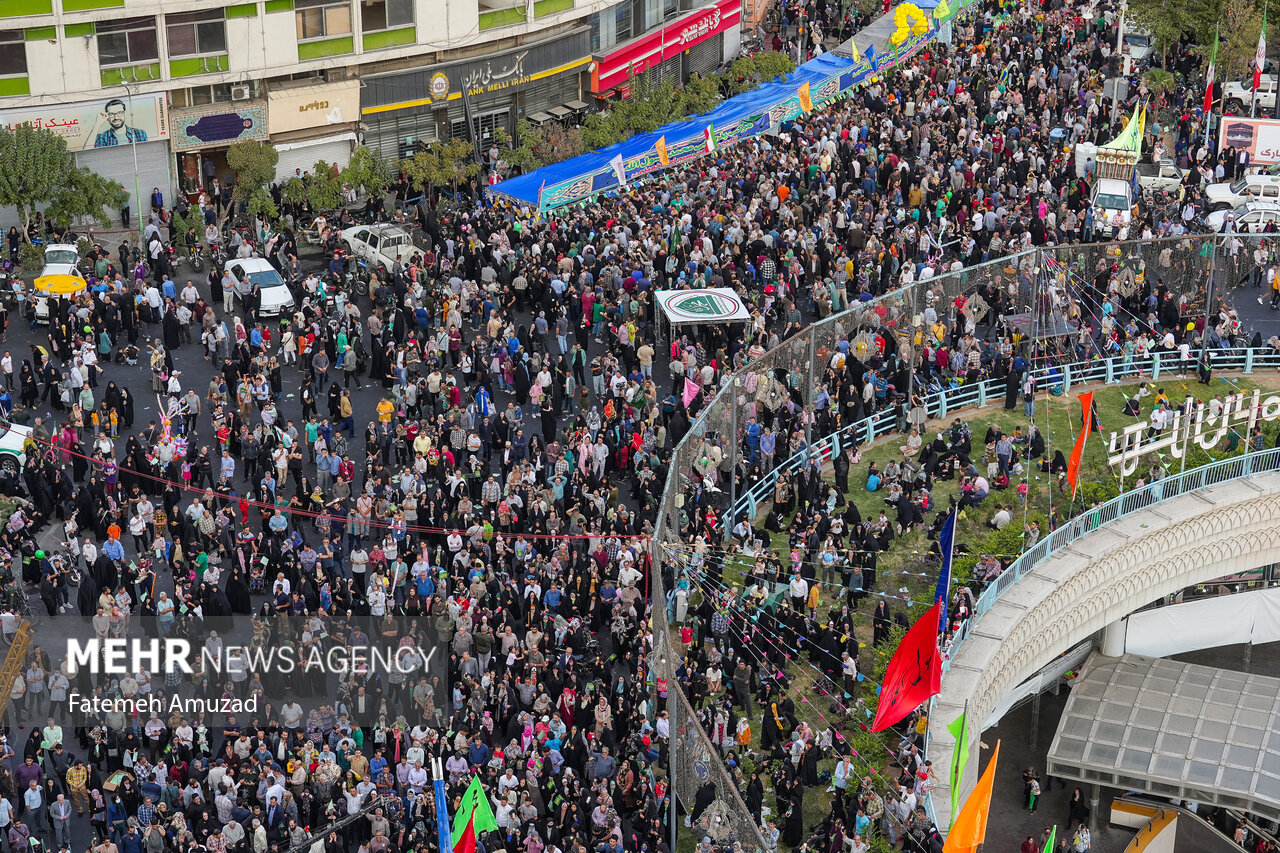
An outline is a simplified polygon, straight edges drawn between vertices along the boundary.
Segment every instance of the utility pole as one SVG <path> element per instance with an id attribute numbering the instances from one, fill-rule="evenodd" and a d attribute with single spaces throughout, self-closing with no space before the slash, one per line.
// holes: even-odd
<path id="1" fill-rule="evenodd" d="M 1119 15 L 1115 48 L 1118 60 L 1117 75 L 1114 83 L 1112 95 L 1111 122 L 1113 126 L 1117 119 L 1119 107 L 1119 88 L 1122 80 L 1127 80 L 1127 59 L 1123 53 L 1123 40 L 1125 17 L 1127 10 L 1127 2 L 1121 2 L 1119 9 Z"/>

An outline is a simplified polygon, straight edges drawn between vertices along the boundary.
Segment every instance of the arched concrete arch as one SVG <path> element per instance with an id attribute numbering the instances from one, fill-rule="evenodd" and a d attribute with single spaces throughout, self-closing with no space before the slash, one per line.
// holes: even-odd
<path id="1" fill-rule="evenodd" d="M 1001 698 L 1065 651 L 1137 609 L 1165 595 L 1229 574 L 1280 561 L 1280 472 L 1266 472 L 1157 503 L 1100 528 L 1047 558 L 996 601 L 954 653 L 931 719 L 929 756 L 941 780 L 932 797 L 939 827 L 950 825 L 949 771 L 956 743 L 946 727 L 967 708 L 975 730 L 996 708 Z M 976 782 L 979 761 L 971 760 L 961 785 L 962 803 Z M 970 756 L 976 756 L 981 731 L 970 731 Z"/>

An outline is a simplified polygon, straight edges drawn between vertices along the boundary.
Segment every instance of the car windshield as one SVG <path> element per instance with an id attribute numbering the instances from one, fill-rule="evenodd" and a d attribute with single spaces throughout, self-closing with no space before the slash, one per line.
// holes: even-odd
<path id="1" fill-rule="evenodd" d="M 1150 45 L 1150 38 L 1145 35 L 1128 34 L 1125 38 L 1128 42 L 1136 46 L 1144 47 Z"/>
<path id="2" fill-rule="evenodd" d="M 1121 194 L 1105 193 L 1099 193 L 1095 199 L 1095 205 L 1104 209 L 1119 210 L 1127 210 L 1129 206 L 1125 198 Z"/>
<path id="3" fill-rule="evenodd" d="M 1231 184 L 1230 189 L 1232 193 L 1237 194 L 1244 192 L 1247 186 L 1247 182 L 1245 178 L 1241 178 Z"/>
<path id="4" fill-rule="evenodd" d="M 46 264 L 75 265 L 78 261 L 78 256 L 75 251 L 67 250 L 49 250 L 44 256 Z"/>
<path id="5" fill-rule="evenodd" d="M 285 282 L 275 270 L 263 270 L 265 271 L 250 272 L 247 277 L 249 282 L 257 285 L 261 288 L 265 289 L 269 287 L 284 286 Z"/>

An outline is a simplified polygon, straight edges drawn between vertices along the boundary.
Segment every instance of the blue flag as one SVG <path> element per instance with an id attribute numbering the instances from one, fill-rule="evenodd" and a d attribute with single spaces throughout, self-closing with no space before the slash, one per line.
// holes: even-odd
<path id="1" fill-rule="evenodd" d="M 949 591 L 951 583 L 954 539 L 957 516 L 957 510 L 953 509 L 942 526 L 939 537 L 939 542 L 942 560 L 940 572 L 935 593 L 935 601 L 941 601 L 939 631 L 944 633 L 948 624 L 948 611 Z"/>
<path id="2" fill-rule="evenodd" d="M 864 54 L 870 64 L 873 73 L 878 73 L 879 64 L 876 52 L 873 46 L 868 46 Z"/>

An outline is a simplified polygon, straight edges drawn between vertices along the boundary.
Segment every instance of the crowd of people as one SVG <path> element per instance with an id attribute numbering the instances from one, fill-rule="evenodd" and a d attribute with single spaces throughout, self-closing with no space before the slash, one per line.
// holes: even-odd
<path id="1" fill-rule="evenodd" d="M 0 467 L 0 490 L 30 498 L 0 535 L 0 546 L 56 625 L 96 637 L 182 637 L 214 658 L 233 645 L 293 652 L 309 662 L 286 674 L 239 665 L 106 676 L 68 668 L 59 650 L 34 649 L 11 689 L 0 791 L 0 844 L 72 846 L 71 812 L 89 817 L 94 853 L 284 850 L 316 837 L 328 852 L 436 850 L 433 759 L 440 759 L 451 813 L 472 775 L 482 777 L 499 827 L 481 838 L 486 849 L 595 853 L 668 849 L 672 815 L 665 773 L 671 725 L 649 670 L 651 573 L 661 571 L 686 654 L 677 676 L 732 770 L 769 849 L 809 840 L 805 803 L 831 782 L 821 844 L 865 853 L 874 834 L 921 853 L 941 843 L 922 805 L 936 777 L 921 752 L 922 718 L 909 720 L 889 771 L 860 762 L 832 724 L 815 727 L 797 709 L 782 654 L 797 651 L 856 704 L 871 701 L 853 615 L 876 584 L 875 554 L 937 510 L 917 479 L 964 468 L 970 439 L 961 425 L 933 443 L 924 435 L 923 394 L 982 376 L 1004 377 L 1018 400 L 1031 345 L 1007 319 L 1029 300 L 1019 275 L 958 295 L 929 280 L 1036 245 L 1185 234 L 1183 210 L 1139 206 L 1133 218 L 1100 221 L 1055 128 L 1098 143 L 1115 132 L 1097 72 L 1115 39 L 1111 11 L 1090 21 L 1069 6 L 988 2 L 956 21 L 952 45 L 933 44 L 857 93 L 797 121 L 782 135 L 730 147 L 659 182 L 544 219 L 484 203 L 450 220 L 423 218 L 424 249 L 371 280 L 367 299 L 323 283 L 330 258 L 304 261 L 291 229 L 272 240 L 272 257 L 300 281 L 297 313 L 268 319 L 252 290 L 240 301 L 218 270 L 190 283 L 160 267 L 151 283 L 130 253 L 94 257 L 94 283 L 80 301 L 52 301 L 48 336 L 0 367 L 32 434 L 23 474 Z M 725 477 L 748 484 L 837 427 L 896 406 L 908 419 L 903 458 L 934 449 L 929 470 L 877 470 L 897 519 L 835 512 L 858 450 L 836 455 L 834 487 L 813 467 L 778 482 L 777 521 L 794 516 L 791 561 L 760 551 L 736 600 L 720 544 L 726 532 L 749 539 L 751 518 L 723 523 Z M 750 380 L 740 436 L 709 435 L 692 471 L 671 471 L 669 453 L 728 375 L 815 320 L 913 283 L 923 288 L 919 333 L 901 334 L 911 318 L 889 311 L 834 345 L 811 398 L 799 371 Z M 1190 302 L 1172 262 L 1124 294 L 1119 260 L 1101 266 L 1052 306 L 1085 340 L 1182 344 Z M 737 288 L 752 307 L 747 334 L 713 326 L 669 340 L 654 319 L 654 289 L 705 285 Z M 103 699 L 182 696 L 225 706 L 254 699 L 246 713 L 73 714 L 72 695 Z M 649 545 L 663 484 L 674 475 L 689 484 L 677 524 L 689 555 L 672 562 Z M 329 671 L 310 654 L 389 647 L 400 666 Z M 716 843 L 706 816 L 719 791 L 708 781 L 675 820 L 707 850 Z M 1214 155 L 1186 144 L 1199 126 L 1189 117 L 1175 131 L 1177 155 L 1208 166 Z M 906 617 L 882 599 L 873 616 L 873 646 Z M 1010 446 L 1005 463 L 1035 447 L 1031 434 Z M 764 593 L 777 580 L 791 590 L 775 608 Z M 11 640 L 22 608 L 11 608 L 0 625 Z M 36 544 L 45 529 L 62 545 L 47 552 Z M 857 546 L 858 561 L 826 559 Z M 975 295 L 988 310 L 963 310 Z"/>

